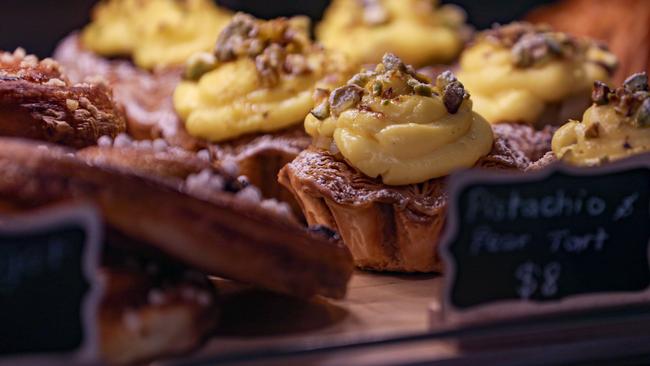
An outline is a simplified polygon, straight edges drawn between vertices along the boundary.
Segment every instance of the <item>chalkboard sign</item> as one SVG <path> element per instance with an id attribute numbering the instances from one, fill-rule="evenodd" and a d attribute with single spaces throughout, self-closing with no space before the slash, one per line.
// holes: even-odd
<path id="1" fill-rule="evenodd" d="M 645 302 L 650 300 L 650 272 L 649 251 L 650 229 L 650 154 L 596 168 L 572 168 L 559 163 L 537 172 L 518 174 L 475 170 L 460 172 L 450 178 L 449 213 L 446 231 L 441 246 L 441 253 L 447 271 L 444 289 L 444 317 L 452 321 L 490 321 L 496 319 Z"/>
<path id="2" fill-rule="evenodd" d="M 0 365 L 33 364 L 77 364 L 95 360 L 97 352 L 96 316 L 100 289 L 96 279 L 101 235 L 101 227 L 98 214 L 92 207 L 85 206 L 69 206 L 18 217 L 0 216 Z"/>

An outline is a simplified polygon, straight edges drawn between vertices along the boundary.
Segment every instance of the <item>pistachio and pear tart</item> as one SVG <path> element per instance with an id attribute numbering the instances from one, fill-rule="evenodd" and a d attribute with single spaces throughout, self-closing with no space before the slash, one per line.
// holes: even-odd
<path id="1" fill-rule="evenodd" d="M 495 169 L 525 169 L 530 162 L 522 153 L 511 148 L 507 140 L 493 130 L 490 124 L 473 110 L 469 94 L 451 72 L 442 73 L 433 84 L 392 54 L 386 54 L 375 69 L 357 74 L 344 86 L 331 90 L 320 89 L 315 92 L 316 106 L 305 120 L 305 128 L 313 138 L 313 145 L 281 170 L 279 177 L 281 183 L 292 191 L 299 202 L 310 225 L 322 225 L 337 230 L 352 253 L 357 267 L 380 271 L 429 272 L 442 270 L 437 247 L 446 212 L 445 179 L 454 170 L 475 167 L 487 167 Z"/>
<path id="2" fill-rule="evenodd" d="M 106 57 L 130 57 L 138 67 L 148 70 L 181 65 L 192 55 L 201 51 L 210 51 L 220 32 L 229 22 L 231 15 L 228 11 L 218 7 L 210 0 L 109 0 L 100 2 L 94 9 L 91 23 L 81 31 L 80 40 L 86 49 Z"/>
<path id="3" fill-rule="evenodd" d="M 291 195 L 277 184 L 277 174 L 280 168 L 295 158 L 297 154 L 309 145 L 310 139 L 304 131 L 302 123 L 313 107 L 312 94 L 316 88 L 332 88 L 343 84 L 352 73 L 343 57 L 333 52 L 328 51 L 310 39 L 308 19 L 304 17 L 282 18 L 265 21 L 239 12 L 220 34 L 213 52 L 196 54 L 188 62 L 185 72 L 185 78 L 174 91 L 174 106 L 184 125 L 186 131 L 192 136 L 209 142 L 214 155 L 220 158 L 233 158 L 240 166 L 240 172 L 248 177 L 252 183 L 261 188 L 265 195 L 291 201 Z"/>
<path id="4" fill-rule="evenodd" d="M 323 20 L 317 27 L 317 38 L 327 47 L 339 50 L 346 54 L 355 62 L 361 64 L 374 63 L 386 52 L 391 52 L 400 56 L 405 62 L 418 66 L 440 63 L 448 63 L 458 56 L 464 44 L 464 34 L 468 33 L 465 24 L 465 13 L 461 9 L 451 5 L 440 6 L 436 0 L 334 0 L 326 11 Z"/>
<path id="5" fill-rule="evenodd" d="M 232 15 L 228 11 L 218 7 L 210 0 L 103 0 L 94 7 L 90 23 L 81 30 L 71 34 L 60 42 L 53 56 L 65 69 L 71 81 L 79 83 L 89 80 L 102 80 L 114 90 L 115 101 L 126 111 L 128 133 L 136 139 L 152 139 L 163 138 L 171 144 L 188 149 L 197 149 L 201 142 L 186 133 L 173 109 L 172 95 L 175 88 L 180 81 L 183 67 L 188 58 L 197 52 L 212 50 L 220 32 L 228 23 Z"/>
<path id="6" fill-rule="evenodd" d="M 570 121 L 558 129 L 553 137 L 552 144 L 553 153 L 557 158 L 571 165 L 584 166 L 594 166 L 650 151 L 650 95 L 648 85 L 648 79 L 646 73 L 637 73 L 626 79 L 623 85 L 613 90 L 601 82 L 596 82 L 592 92 L 593 105 L 585 111 L 581 121 Z"/>
<path id="7" fill-rule="evenodd" d="M 499 26 L 481 33 L 461 55 L 457 75 L 459 79 L 472 93 L 475 111 L 492 123 L 516 123 L 527 124 L 541 129 L 548 125 L 557 126 L 572 118 L 578 118 L 590 104 L 590 88 L 596 80 L 608 82 L 617 65 L 617 58 L 602 45 L 592 40 L 574 37 L 568 34 L 555 31 L 548 27 L 521 22 L 516 22 L 507 25 Z"/>

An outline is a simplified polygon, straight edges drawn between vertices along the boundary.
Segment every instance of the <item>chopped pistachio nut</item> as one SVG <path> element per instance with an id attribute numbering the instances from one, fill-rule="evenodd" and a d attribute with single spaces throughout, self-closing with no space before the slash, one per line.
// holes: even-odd
<path id="1" fill-rule="evenodd" d="M 357 85 L 352 84 L 350 85 L 346 85 L 333 90 L 329 97 L 329 101 L 331 113 L 335 116 L 339 115 L 346 110 L 355 106 L 360 102 L 365 90 Z"/>
<path id="2" fill-rule="evenodd" d="M 609 95 L 611 91 L 608 86 L 604 83 L 599 81 L 595 81 L 592 93 L 592 100 L 595 104 L 600 105 L 606 105 L 609 101 Z"/>
<path id="3" fill-rule="evenodd" d="M 650 125 L 650 98 L 646 98 L 641 105 L 638 110 L 635 119 L 636 123 L 638 127 L 649 127 Z"/>
<path id="4" fill-rule="evenodd" d="M 372 95 L 376 96 L 380 96 L 382 94 L 383 86 L 382 82 L 378 80 L 377 80 L 373 83 L 372 88 Z"/>
<path id="5" fill-rule="evenodd" d="M 329 104 L 327 100 L 324 100 L 318 105 L 313 109 L 311 110 L 311 114 L 315 117 L 320 120 L 325 120 L 330 114 L 330 108 Z"/>
<path id="6" fill-rule="evenodd" d="M 559 40 L 550 34 L 538 33 L 527 33 L 522 36 L 513 46 L 511 50 L 514 64 L 518 67 L 524 68 L 539 64 L 544 62 L 555 56 L 563 56 L 563 47 Z"/>
<path id="7" fill-rule="evenodd" d="M 201 52 L 192 56 L 188 59 L 185 71 L 185 78 L 191 80 L 198 80 L 202 76 L 207 73 L 213 70 L 217 67 L 217 59 L 213 54 L 205 52 Z"/>
<path id="8" fill-rule="evenodd" d="M 625 90 L 629 92 L 648 91 L 648 80 L 647 76 L 645 72 L 639 73 L 634 74 L 626 79 L 623 84 Z"/>
<path id="9" fill-rule="evenodd" d="M 454 114 L 458 111 L 464 99 L 468 96 L 464 89 L 463 85 L 459 81 L 455 81 L 448 84 L 445 88 L 443 94 L 443 102 L 446 108 L 449 113 Z"/>
<path id="10" fill-rule="evenodd" d="M 391 53 L 386 53 L 382 58 L 382 63 L 386 70 L 406 71 L 406 66 L 401 59 L 400 59 L 395 55 Z"/>
<path id="11" fill-rule="evenodd" d="M 646 73 L 645 72 L 632 75 L 625 80 L 622 86 L 614 90 L 610 90 L 604 83 L 598 81 L 594 83 L 594 87 L 592 93 L 592 100 L 597 106 L 609 105 L 620 115 L 631 118 L 631 122 L 637 127 L 650 127 L 650 93 L 648 90 L 648 79 Z"/>
<path id="12" fill-rule="evenodd" d="M 436 86 L 440 91 L 444 91 L 445 87 L 449 84 L 457 80 L 453 73 L 451 71 L 447 70 L 437 76 L 436 81 Z"/>
<path id="13" fill-rule="evenodd" d="M 365 87 L 373 73 L 370 71 L 363 71 L 353 76 L 348 82 L 348 84 L 353 84 L 357 85 L 361 87 Z"/>
<path id="14" fill-rule="evenodd" d="M 423 96 L 427 96 L 431 98 L 433 91 L 430 85 L 421 82 L 413 78 L 412 78 L 407 81 L 407 84 L 414 90 L 415 94 Z"/>

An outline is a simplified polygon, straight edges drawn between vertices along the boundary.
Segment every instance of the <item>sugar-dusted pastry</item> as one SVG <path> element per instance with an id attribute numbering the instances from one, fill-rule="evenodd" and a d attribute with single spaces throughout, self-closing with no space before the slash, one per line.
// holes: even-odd
<path id="1" fill-rule="evenodd" d="M 277 173 L 281 167 L 292 159 L 310 143 L 301 123 L 313 107 L 312 94 L 317 87 L 327 88 L 341 85 L 349 74 L 344 58 L 323 49 L 309 39 L 309 21 L 303 17 L 283 18 L 266 21 L 241 13 L 236 15 L 220 35 L 213 52 L 194 55 L 188 62 L 184 80 L 177 88 L 174 94 L 174 106 L 188 133 L 194 137 L 214 143 L 215 156 L 231 157 L 241 165 L 241 173 L 247 176 L 268 195 L 275 197 L 282 194 L 276 180 Z"/>
<path id="2" fill-rule="evenodd" d="M 648 79 L 645 72 L 633 75 L 626 79 L 622 86 L 612 91 L 605 83 L 597 82 L 593 90 L 593 104 L 584 114 L 581 121 L 570 121 L 556 131 L 553 137 L 552 146 L 555 156 L 559 159 L 573 165 L 590 166 L 624 158 L 632 155 L 650 151 L 650 95 L 648 87 Z"/>
<path id="3" fill-rule="evenodd" d="M 211 50 L 219 33 L 229 20 L 231 14 L 215 5 L 211 0 L 107 0 L 99 3 L 94 9 L 91 23 L 81 32 L 81 41 L 85 48 L 97 54 L 107 57 L 130 57 L 137 66 L 147 69 L 182 65 L 193 53 Z"/>
<path id="4" fill-rule="evenodd" d="M 75 84 L 69 81 L 57 62 L 51 59 L 38 60 L 35 56 L 29 55 L 22 49 L 17 49 L 14 53 L 0 52 L 0 136 L 22 137 L 52 142 L 78 148 L 94 144 L 100 136 L 107 135 L 113 137 L 125 130 L 126 124 L 124 114 L 114 103 L 111 90 L 102 84 L 81 83 Z"/>
<path id="5" fill-rule="evenodd" d="M 160 253 L 205 273 L 304 298 L 320 295 L 335 298 L 344 298 L 353 267 L 349 251 L 333 236 L 325 236 L 323 232 L 308 230 L 292 220 L 290 213 L 272 200 L 263 200 L 257 188 L 226 176 L 206 170 L 190 175 L 185 179 L 170 176 L 165 179 L 151 175 L 136 166 L 126 165 L 115 159 L 100 159 L 46 143 L 0 137 L 0 209 L 27 210 L 67 202 L 88 202 L 98 208 L 105 224 L 110 230 L 136 243 L 148 252 Z"/>
<path id="6" fill-rule="evenodd" d="M 480 34 L 461 56 L 457 76 L 472 93 L 475 111 L 492 123 L 524 123 L 540 128 L 547 125 L 560 125 L 570 118 L 577 118 L 588 107 L 591 87 L 594 81 L 599 80 L 607 82 L 617 63 L 616 57 L 599 44 L 589 40 L 576 38 L 567 34 L 556 32 L 546 26 L 536 26 L 526 23 L 517 22 L 491 29 Z"/>
<path id="7" fill-rule="evenodd" d="M 461 83 L 449 72 L 441 74 L 434 85 L 427 84 L 426 80 L 394 55 L 387 53 L 375 70 L 357 74 L 345 86 L 332 90 L 318 90 L 316 106 L 305 120 L 306 131 L 314 137 L 314 146 L 303 152 L 280 172 L 280 181 L 293 192 L 300 204 L 309 223 L 327 226 L 337 230 L 352 253 L 358 267 L 376 270 L 414 272 L 441 271 L 441 263 L 437 253 L 437 246 L 446 212 L 445 177 L 455 170 L 474 167 L 487 167 L 497 169 L 524 169 L 530 161 L 519 152 L 514 151 L 502 137 L 494 134 L 490 124 L 472 110 L 472 101 Z"/>
<path id="8" fill-rule="evenodd" d="M 374 63 L 386 52 L 395 53 L 406 62 L 418 66 L 436 63 L 445 63 L 453 60 L 461 50 L 464 42 L 463 38 L 465 15 L 463 11 L 450 5 L 439 6 L 438 1 L 433 0 L 334 0 L 326 11 L 323 20 L 317 28 L 318 39 L 327 47 L 345 52 L 356 63 Z"/>

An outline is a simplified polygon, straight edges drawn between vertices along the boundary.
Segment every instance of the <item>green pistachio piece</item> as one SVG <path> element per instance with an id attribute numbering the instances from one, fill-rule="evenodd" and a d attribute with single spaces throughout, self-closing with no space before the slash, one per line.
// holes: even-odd
<path id="1" fill-rule="evenodd" d="M 347 83 L 357 85 L 361 87 L 365 87 L 365 86 L 369 80 L 373 73 L 366 71 L 357 74 L 352 77 Z"/>
<path id="2" fill-rule="evenodd" d="M 650 98 L 646 98 L 643 102 L 638 109 L 635 117 L 636 125 L 639 127 L 650 127 Z"/>
<path id="3" fill-rule="evenodd" d="M 354 107 L 360 102 L 364 92 L 364 89 L 356 85 L 352 84 L 343 86 L 336 89 L 330 94 L 329 98 L 330 112 L 336 117 L 346 110 Z"/>
<path id="4" fill-rule="evenodd" d="M 463 101 L 467 95 L 462 84 L 458 81 L 454 81 L 447 85 L 444 90 L 443 97 L 443 102 L 446 108 L 449 113 L 454 114 L 458 111 Z"/>
<path id="5" fill-rule="evenodd" d="M 196 54 L 190 57 L 187 63 L 185 71 L 185 78 L 191 80 L 198 80 L 205 74 L 213 70 L 217 67 L 217 61 L 214 55 L 210 53 L 205 52 Z"/>
<path id="6" fill-rule="evenodd" d="M 623 85 L 626 91 L 631 92 L 644 91 L 648 91 L 648 78 L 645 72 L 641 72 L 643 73 L 638 73 L 634 74 L 629 77 L 624 81 Z"/>
<path id="7" fill-rule="evenodd" d="M 311 114 L 315 117 L 320 120 L 324 120 L 330 116 L 330 106 L 327 100 L 322 101 L 318 106 L 311 110 Z"/>
<path id="8" fill-rule="evenodd" d="M 413 78 L 412 78 L 407 81 L 407 84 L 414 90 L 415 94 L 423 96 L 426 96 L 431 97 L 433 92 L 431 86 L 424 83 L 422 83 L 417 80 Z"/>
<path id="9" fill-rule="evenodd" d="M 382 94 L 383 86 L 382 82 L 378 80 L 377 80 L 373 83 L 372 88 L 372 95 L 375 96 L 379 96 Z"/>
<path id="10" fill-rule="evenodd" d="M 604 82 L 596 81 L 593 88 L 592 93 L 592 100 L 595 104 L 600 105 L 606 105 L 609 101 L 609 95 L 611 91 L 608 86 Z"/>
<path id="11" fill-rule="evenodd" d="M 436 87 L 442 92 L 443 92 L 447 85 L 458 80 L 456 78 L 455 76 L 451 71 L 447 70 L 438 75 L 436 79 Z"/>

